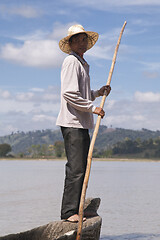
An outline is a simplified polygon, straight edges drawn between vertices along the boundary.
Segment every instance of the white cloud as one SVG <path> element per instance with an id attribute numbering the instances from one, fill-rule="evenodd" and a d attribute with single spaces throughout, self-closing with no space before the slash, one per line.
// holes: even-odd
<path id="1" fill-rule="evenodd" d="M 141 92 L 136 91 L 138 92 L 135 92 L 135 100 L 139 102 L 144 102 L 149 103 L 160 102 L 160 93 L 147 92 L 143 93 Z"/>
<path id="2" fill-rule="evenodd" d="M 58 42 L 60 39 L 67 35 L 67 31 L 70 26 L 77 23 L 75 22 L 71 22 L 63 25 L 63 24 L 56 22 L 51 33 L 45 32 L 40 31 L 42 30 L 37 30 L 34 32 L 26 35 L 20 36 L 15 36 L 14 39 L 24 41 L 24 43 L 18 45 L 9 43 L 1 47 L 0 57 L 7 60 L 23 65 L 27 66 L 40 67 L 60 67 L 64 58 L 66 55 L 59 49 Z M 110 60 L 113 54 L 118 36 L 120 32 L 120 28 L 116 28 L 109 32 L 100 35 L 99 41 L 97 46 L 96 44 L 94 48 L 90 50 L 85 54 L 91 57 Z M 131 47 L 128 47 L 122 44 L 121 45 L 121 52 L 130 52 Z"/>
<path id="3" fill-rule="evenodd" d="M 137 114 L 139 115 L 133 115 L 133 120 L 142 122 L 143 120 L 144 122 L 145 118 L 143 115 Z"/>
<path id="4" fill-rule="evenodd" d="M 104 119 L 102 120 L 102 124 L 106 124 L 108 126 L 112 125 L 113 127 L 117 127 L 131 129 L 140 129 L 144 128 L 154 130 L 160 130 L 159 121 L 160 116 L 159 103 L 134 102 L 134 98 L 132 101 L 125 100 L 125 101 L 120 100 L 115 103 L 112 109 L 110 109 L 106 110 L 106 115 Z"/>
<path id="5" fill-rule="evenodd" d="M 50 86 L 46 89 L 42 89 L 44 90 L 42 92 L 41 89 L 35 89 L 35 91 L 21 92 L 16 93 L 12 94 L 8 91 L 4 91 L 0 90 L 0 106 L 1 106 L 0 110 L 0 114 L 3 113 L 7 113 L 12 111 L 17 112 L 15 113 L 20 112 L 26 114 L 31 112 L 35 114 L 38 110 L 38 113 L 42 112 L 52 112 L 58 109 L 60 102 L 60 93 L 59 95 L 60 90 L 55 87 Z"/>
<path id="6" fill-rule="evenodd" d="M 10 15 L 15 15 L 20 16 L 24 18 L 36 18 L 41 16 L 42 15 L 42 11 L 37 8 L 33 7 L 29 5 L 14 6 L 10 6 L 3 4 L 4 5 L 0 5 L 0 12 L 2 16 L 8 17 Z"/>
<path id="7" fill-rule="evenodd" d="M 32 33 L 26 35 L 13 37 L 16 39 L 25 41 L 24 43 L 18 45 L 9 43 L 1 47 L 0 57 L 6 60 L 11 61 L 23 65 L 28 66 L 45 68 L 50 67 L 60 67 L 62 63 L 64 58 L 66 55 L 59 49 L 58 42 L 60 39 L 67 35 L 67 31 L 70 26 L 77 22 L 71 22 L 67 24 L 63 24 L 56 22 L 51 33 L 45 32 L 38 30 Z M 87 51 L 86 55 L 92 58 L 102 59 L 106 60 L 110 60 L 112 59 L 115 48 L 120 32 L 120 28 L 113 29 L 113 30 L 100 35 L 98 42 L 94 47 L 94 48 Z M 119 51 L 121 51 L 121 56 L 128 54 L 135 52 L 135 47 L 125 45 L 121 43 Z M 131 34 L 131 31 L 127 33 L 127 34 Z"/>
<path id="8" fill-rule="evenodd" d="M 57 100 L 57 96 L 53 94 L 49 93 L 45 93 L 47 94 L 44 94 L 43 98 L 44 100 L 53 101 Z"/>
<path id="9" fill-rule="evenodd" d="M 11 95 L 11 98 L 0 98 L 0 120 L 0 126 L 2 130 L 0 134 L 3 135 L 11 133 L 13 131 L 26 131 L 39 129 L 56 128 L 56 120 L 60 107 L 60 91 L 53 86 L 51 86 L 46 89 L 31 92 L 31 91 L 25 93 L 24 92 L 11 94 L 8 90 L 8 96 Z M 147 92 L 143 93 L 139 92 L 136 92 L 132 99 L 122 99 L 116 100 L 108 98 L 104 107 L 106 114 L 104 119 L 102 119 L 102 124 L 109 126 L 136 129 L 146 128 L 154 130 L 160 130 L 159 122 L 160 116 L 160 110 L 159 106 L 160 100 L 160 93 Z M 99 104 L 100 99 L 97 99 Z M 97 116 L 95 116 L 96 121 Z"/>
<path id="10" fill-rule="evenodd" d="M 16 95 L 16 99 L 19 101 L 31 101 L 33 99 L 34 95 L 34 93 L 29 92 L 27 93 L 19 93 Z"/>
<path id="11" fill-rule="evenodd" d="M 14 15 L 18 15 L 26 18 L 35 18 L 40 16 L 41 15 L 39 11 L 36 11 L 38 10 L 30 6 L 22 6 L 20 7 L 14 7 L 9 9 L 8 12 Z"/>
<path id="12" fill-rule="evenodd" d="M 129 0 L 131 1 L 125 0 L 118 0 L 114 2 L 118 3 L 119 5 L 123 4 L 121 5 L 130 6 L 135 6 L 133 5 L 141 6 L 139 5 L 146 6 L 146 5 L 153 6 L 160 6 L 160 4 L 159 0 Z"/>
<path id="13" fill-rule="evenodd" d="M 34 115 L 32 119 L 34 122 L 44 122 L 48 121 L 53 123 L 56 119 L 56 117 L 54 116 L 50 116 L 42 114 L 38 115 Z"/>
<path id="14" fill-rule="evenodd" d="M 122 114 L 120 109 L 120 114 L 115 115 L 113 114 L 106 116 L 105 121 L 104 121 L 107 126 L 120 127 L 118 128 L 132 129 L 139 130 L 143 128 L 149 128 L 147 129 L 157 130 L 157 128 L 150 123 L 148 124 L 146 120 L 147 120 L 144 116 L 131 114 L 131 115 L 126 114 Z M 145 124 L 142 123 L 145 121 Z M 102 123 L 104 124 L 103 121 Z"/>
<path id="15" fill-rule="evenodd" d="M 57 22 L 54 25 L 53 31 L 51 33 L 40 31 L 42 30 L 37 30 L 34 32 L 26 35 L 20 36 L 15 36 L 12 38 L 23 41 L 25 42 L 22 44 L 18 44 L 8 43 L 3 46 L 1 46 L 0 53 L 0 57 L 3 59 L 17 63 L 21 65 L 45 68 L 50 67 L 60 67 L 62 63 L 65 56 L 66 56 L 59 48 L 59 47 L 58 43 L 60 39 L 67 35 L 67 31 L 70 26 L 76 23 L 74 22 L 73 22 L 63 25 Z"/>
<path id="16" fill-rule="evenodd" d="M 98 41 L 95 46 L 88 51 L 86 53 L 87 56 L 89 56 L 100 59 L 110 60 L 114 57 L 113 56 L 121 30 L 121 28 L 113 28 L 112 30 L 99 35 L 99 37 Z M 124 55 L 134 54 L 137 49 L 133 46 L 129 46 L 125 44 L 122 43 L 124 42 L 121 42 L 119 50 L 121 57 L 124 57 Z M 137 35 L 137 30 L 135 33 L 133 30 L 129 29 L 127 31 L 127 28 L 124 32 L 125 35 Z M 139 32 L 140 35 L 143 32 Z M 123 41 L 123 36 L 122 39 Z"/>
<path id="17" fill-rule="evenodd" d="M 23 42 L 28 41 L 35 41 L 39 40 L 46 39 L 49 33 L 46 31 L 47 32 L 40 30 L 35 30 L 35 31 L 30 33 L 18 36 L 13 36 L 13 39 L 19 40 L 21 41 L 25 41 Z"/>
<path id="18" fill-rule="evenodd" d="M 111 109 L 113 109 L 114 105 L 116 102 L 115 100 L 108 100 L 107 102 L 107 106 L 106 107 L 107 111 Z"/>
<path id="19" fill-rule="evenodd" d="M 34 104 L 31 102 L 23 102 L 19 99 L 20 100 L 12 99 L 0 99 L 0 114 L 5 114 L 11 111 L 14 111 L 15 113 L 21 111 L 25 113 L 29 113 L 30 112 L 33 107 L 34 109 Z"/>
<path id="20" fill-rule="evenodd" d="M 141 62 L 143 61 L 139 62 L 143 65 L 144 65 L 145 68 L 151 71 L 158 71 L 160 68 L 160 62 Z"/>
<path id="21" fill-rule="evenodd" d="M 52 40 L 40 40 L 38 41 L 27 41 L 21 46 L 16 46 L 12 44 L 7 44 L 1 48 L 1 58 L 15 62 L 19 63 L 20 64 L 28 66 L 41 67 L 59 67 L 61 64 L 63 60 L 64 56 L 62 52 L 60 50 L 56 41 Z"/>
<path id="22" fill-rule="evenodd" d="M 141 26 L 139 27 L 150 27 L 160 25 L 160 22 L 159 21 L 155 21 L 155 19 L 153 19 L 153 16 L 151 20 L 147 19 L 149 20 L 145 19 L 137 18 L 138 19 L 133 18 L 135 19 L 131 20 L 131 24 L 138 26 L 137 27 Z"/>
<path id="23" fill-rule="evenodd" d="M 106 40 L 111 42 L 119 40 L 116 38 L 119 36 L 121 29 L 122 28 L 114 28 L 110 31 L 106 32 L 102 34 L 100 34 L 99 39 L 99 41 L 106 42 Z M 125 32 L 126 34 L 126 29 Z"/>
<path id="24" fill-rule="evenodd" d="M 15 127 L 11 124 L 4 123 L 6 124 L 0 123 L 0 127 L 1 131 L 0 136 L 8 135 L 12 133 L 13 132 L 17 132 L 18 130 L 19 129 Z"/>
<path id="25" fill-rule="evenodd" d="M 100 46 L 94 46 L 94 49 L 90 49 L 86 54 L 86 56 L 88 56 L 96 58 L 109 60 L 112 59 L 113 50 L 112 52 L 112 50 L 113 46 L 104 46 L 106 47 Z"/>
<path id="26" fill-rule="evenodd" d="M 146 78 L 153 79 L 158 78 L 159 77 L 159 73 L 155 71 L 150 71 L 152 72 L 146 71 L 144 71 L 143 74 Z"/>
<path id="27" fill-rule="evenodd" d="M 9 91 L 5 90 L 4 91 L 0 89 L 0 98 L 2 98 L 7 99 L 11 97 L 11 95 Z"/>
<path id="28" fill-rule="evenodd" d="M 133 12 L 135 11 L 134 6 L 138 12 L 141 11 L 145 11 L 144 7 L 155 7 L 156 11 L 157 6 L 160 6 L 160 1 L 158 0 L 119 0 L 109 1 L 111 0 L 99 0 L 97 5 L 97 0 L 87 0 L 89 1 L 84 0 L 78 1 L 80 0 L 63 0 L 66 2 L 71 4 L 72 3 L 76 4 L 77 6 L 84 7 L 89 7 L 94 9 L 98 9 L 104 11 L 118 11 Z M 147 10 L 147 13 L 151 12 L 151 8 Z M 141 7 L 143 8 L 140 8 Z"/>
<path id="29" fill-rule="evenodd" d="M 79 0 L 74 0 L 75 1 L 73 2 L 78 3 L 81 5 L 92 5 L 90 6 L 102 5 L 102 7 L 107 5 L 116 6 L 131 6 L 138 5 L 136 6 L 143 5 L 143 6 L 146 5 L 159 6 L 160 4 L 159 0 L 129 0 L 131 1 L 125 0 L 116 0 L 112 1 L 108 0 L 99 0 L 98 4 L 97 5 L 97 0 L 92 0 L 84 1 L 86 0 L 77 1 Z M 72 2 L 73 0 L 67 0 L 65 1 Z"/>
<path id="30" fill-rule="evenodd" d="M 0 125 L 1 131 L 0 135 L 4 135 L 9 134 L 13 131 L 13 132 L 18 131 L 27 131 L 41 129 L 51 128 L 55 128 L 55 124 L 57 116 L 59 111 L 60 105 L 60 96 L 59 94 L 60 90 L 53 86 L 50 86 L 46 89 L 32 88 L 33 91 L 13 93 L 11 94 L 8 90 L 4 91 L 0 90 L 0 93 L 4 93 L 0 95 L 0 120 L 1 118 Z M 8 98 L 4 96 L 10 96 Z"/>
<path id="31" fill-rule="evenodd" d="M 44 92 L 44 89 L 40 88 L 31 88 L 30 91 L 37 92 Z"/>
<path id="32" fill-rule="evenodd" d="M 56 22 L 55 21 L 54 26 L 52 33 L 51 33 L 47 36 L 51 39 L 58 40 L 58 41 L 62 38 L 66 36 L 67 36 L 69 27 L 73 25 L 78 24 L 77 22 L 70 22 L 66 24 L 61 24 L 60 22 Z"/>
<path id="33" fill-rule="evenodd" d="M 1 133 L 0 131 L 0 136 L 4 136 L 5 135 L 13 133 L 11 132 L 24 131 L 40 130 L 45 129 L 51 129 L 55 128 L 56 116 L 51 115 L 51 113 L 45 113 L 41 112 L 41 114 L 37 114 L 29 113 L 25 114 L 21 112 L 16 112 L 12 111 L 5 114 L 4 113 L 2 117 L 0 113 L 0 116 L 1 120 L 0 125 Z"/>

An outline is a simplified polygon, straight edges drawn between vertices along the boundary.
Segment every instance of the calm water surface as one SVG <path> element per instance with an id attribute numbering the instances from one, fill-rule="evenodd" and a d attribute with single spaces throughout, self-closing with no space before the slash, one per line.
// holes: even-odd
<path id="1" fill-rule="evenodd" d="M 87 191 L 87 197 L 101 197 L 101 204 L 98 212 L 103 220 L 101 235 L 101 239 L 106 240 L 122 240 L 127 239 L 150 240 L 160 240 L 160 162 L 93 162 L 91 172 L 89 183 L 89 187 Z M 24 161 L 8 160 L 6 161 L 0 160 L 0 236 L 4 235 L 28 230 L 41 225 L 60 219 L 60 209 L 64 178 L 64 167 L 65 161 L 41 161 L 29 160 Z"/>

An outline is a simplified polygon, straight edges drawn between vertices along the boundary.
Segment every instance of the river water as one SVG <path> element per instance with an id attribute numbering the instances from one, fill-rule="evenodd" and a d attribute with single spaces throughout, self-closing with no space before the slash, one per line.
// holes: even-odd
<path id="1" fill-rule="evenodd" d="M 160 240 L 160 162 L 145 162 L 135 161 L 131 162 L 115 161 L 111 162 L 105 161 L 93 161 L 91 171 L 90 179 L 86 197 L 101 197 L 101 204 L 98 212 L 101 217 L 103 222 L 101 232 L 101 239 L 106 240 L 124 240 L 128 239 L 149 240 Z M 8 234 L 22 232 L 60 219 L 60 209 L 64 178 L 64 169 L 65 161 L 61 161 L 11 160 L 0 160 L 0 236 Z"/>

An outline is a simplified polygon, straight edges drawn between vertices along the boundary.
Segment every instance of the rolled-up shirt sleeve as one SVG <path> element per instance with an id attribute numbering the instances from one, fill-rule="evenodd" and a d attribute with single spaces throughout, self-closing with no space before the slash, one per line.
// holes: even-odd
<path id="1" fill-rule="evenodd" d="M 70 92 L 68 91 L 63 94 L 64 98 L 71 106 L 80 111 L 87 112 L 92 112 L 93 105 L 92 101 L 86 100 L 88 99 L 83 99 L 81 96 L 80 92 L 74 92 L 70 91 Z"/>
<path id="2" fill-rule="evenodd" d="M 80 82 L 79 82 L 81 77 L 80 74 L 79 64 L 76 64 L 76 60 L 75 62 L 74 59 L 71 62 L 64 64 L 61 74 L 61 78 L 63 82 L 63 84 L 62 95 L 67 102 L 69 104 L 74 108 L 80 111 L 87 112 L 92 112 L 92 108 L 96 108 L 93 105 L 92 100 L 87 99 L 82 96 L 83 93 L 80 92 Z M 91 91 L 91 99 L 93 99 L 93 101 L 95 97 Z"/>

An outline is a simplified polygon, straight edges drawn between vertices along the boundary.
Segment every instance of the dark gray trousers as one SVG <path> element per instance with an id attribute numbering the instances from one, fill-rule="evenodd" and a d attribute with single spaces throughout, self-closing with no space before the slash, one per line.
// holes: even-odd
<path id="1" fill-rule="evenodd" d="M 66 172 L 62 202 L 61 211 L 61 219 L 66 219 L 75 214 L 78 214 L 79 207 L 82 188 L 84 178 L 86 169 L 88 152 L 90 143 L 90 139 L 88 130 L 79 128 L 61 127 L 62 135 L 63 135 L 65 148 L 67 158 L 66 169 L 65 167 Z"/>

